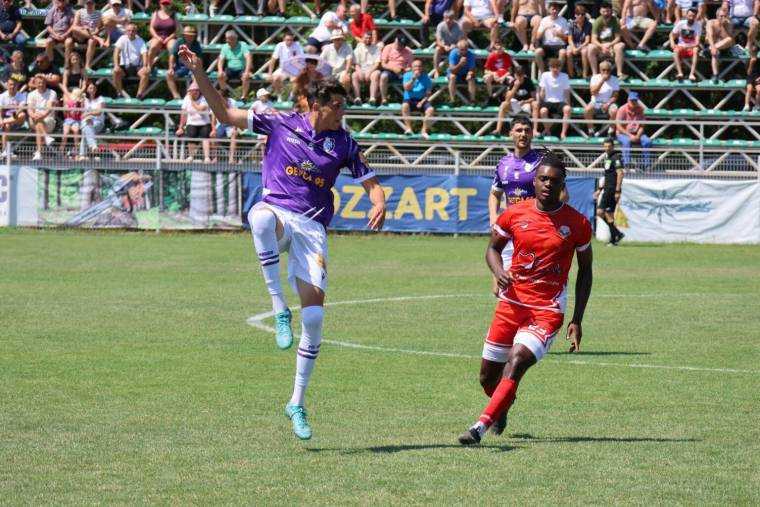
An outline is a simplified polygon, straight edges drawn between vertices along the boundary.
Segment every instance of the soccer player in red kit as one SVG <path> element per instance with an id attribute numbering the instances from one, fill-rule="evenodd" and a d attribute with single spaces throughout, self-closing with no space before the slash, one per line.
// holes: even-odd
<path id="1" fill-rule="evenodd" d="M 485 392 L 492 398 L 477 422 L 458 438 L 462 445 L 476 445 L 491 425 L 507 412 L 514 401 L 518 385 L 525 372 L 547 353 L 564 320 L 568 276 L 574 255 L 578 261 L 574 313 L 567 332 L 567 339 L 572 340 L 571 352 L 579 350 L 582 336 L 581 323 L 590 294 L 592 282 L 591 224 L 582 214 L 560 200 L 560 196 L 565 185 L 566 172 L 563 162 L 551 151 L 545 153 L 537 168 L 534 180 L 536 199 L 530 199 L 511 205 L 496 221 L 486 253 L 486 261 L 497 280 L 500 298 L 484 347 L 484 358 L 499 362 L 506 362 L 503 377 L 492 392 Z M 510 270 L 504 271 L 501 253 L 510 238 L 515 246 Z"/>

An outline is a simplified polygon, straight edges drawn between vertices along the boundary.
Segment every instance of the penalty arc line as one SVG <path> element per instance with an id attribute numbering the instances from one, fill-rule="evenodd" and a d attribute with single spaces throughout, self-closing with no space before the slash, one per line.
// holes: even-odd
<path id="1" fill-rule="evenodd" d="M 728 368 L 715 368 L 684 366 L 658 365 L 631 363 L 617 363 L 588 361 L 573 359 L 564 362 L 568 364 L 607 367 L 618 367 L 644 369 L 654 369 L 703 372 L 760 374 L 760 371 Z M 366 345 L 338 340 L 324 339 L 321 342 L 346 348 L 412 355 L 455 358 L 470 359 L 481 359 L 480 356 L 463 354 Z M 448 294 L 371 298 L 367 299 L 326 302 L 324 306 L 332 306 L 353 305 L 383 302 L 442 299 L 446 298 L 480 296 L 485 294 L 477 293 L 475 294 Z M 247 320 L 247 324 L 257 329 L 270 333 L 275 333 L 276 329 L 262 322 L 266 319 L 273 317 L 275 312 L 269 311 L 251 316 Z M 644 295 L 640 294 L 598 295 L 594 297 L 651 297 L 655 294 Z M 688 295 L 704 295 L 701 293 L 692 293 Z M 294 307 L 290 309 L 297 311 L 301 307 Z M 683 297 L 688 294 L 678 294 Z M 656 294 L 661 297 L 665 294 Z"/>

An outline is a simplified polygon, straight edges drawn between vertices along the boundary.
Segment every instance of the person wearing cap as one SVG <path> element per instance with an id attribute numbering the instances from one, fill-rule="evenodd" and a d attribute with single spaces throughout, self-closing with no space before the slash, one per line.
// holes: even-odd
<path id="1" fill-rule="evenodd" d="M 562 5 L 558 2 L 552 1 L 549 6 L 549 14 L 542 19 L 535 33 L 534 44 L 536 48 L 534 54 L 539 73 L 544 72 L 545 68 L 545 59 L 558 58 L 563 68 L 566 56 L 566 49 L 570 32 L 570 26 L 567 19 L 559 15 L 559 11 Z"/>
<path id="2" fill-rule="evenodd" d="M 169 55 L 167 75 L 167 85 L 172 95 L 175 100 L 181 98 L 177 85 L 177 79 L 187 79 L 191 72 L 183 64 L 179 57 L 179 48 L 184 45 L 200 58 L 203 59 L 203 50 L 201 45 L 197 39 L 197 30 L 193 25 L 188 25 L 183 28 L 183 35 L 175 44 L 173 49 Z"/>
<path id="3" fill-rule="evenodd" d="M 153 13 L 148 27 L 151 38 L 149 45 L 148 61 L 152 68 L 156 59 L 162 51 L 166 50 L 170 52 L 173 50 L 173 46 L 177 39 L 180 26 L 177 16 L 173 9 L 171 0 L 160 0 L 158 9 Z"/>
<path id="4" fill-rule="evenodd" d="M 478 29 L 484 29 L 488 31 L 491 45 L 497 41 L 499 37 L 499 26 L 503 19 L 502 13 L 505 11 L 505 0 L 464 0 L 464 14 L 460 21 L 461 26 L 466 36 L 472 31 Z"/>
<path id="5" fill-rule="evenodd" d="M 201 139 L 204 159 L 204 163 L 211 163 L 210 152 L 210 142 L 209 138 L 212 134 L 211 111 L 205 99 L 201 94 L 197 83 L 194 80 L 189 86 L 186 95 L 183 100 L 181 108 L 182 112 L 176 132 L 176 136 L 183 136 L 193 139 Z M 194 155 L 197 149 L 197 142 L 193 141 L 188 141 L 187 145 L 188 149 L 186 160 L 189 162 L 194 160 Z"/>
<path id="6" fill-rule="evenodd" d="M 123 81 L 124 77 L 133 77 L 137 76 L 139 80 L 137 95 L 139 99 L 143 98 L 148 85 L 150 69 L 148 59 L 148 52 L 146 43 L 137 33 L 137 26 L 133 23 L 128 23 L 125 28 L 125 34 L 120 37 L 114 45 L 113 61 L 114 67 L 113 72 L 114 82 L 114 86 L 118 95 L 123 95 Z"/>
<path id="7" fill-rule="evenodd" d="M 406 72 L 403 77 L 403 87 L 404 93 L 401 111 L 405 128 L 403 132 L 407 135 L 412 135 L 413 133 L 411 126 L 410 114 L 415 111 L 419 111 L 424 115 L 420 135 L 424 140 L 429 138 L 428 130 L 430 119 L 435 114 L 435 110 L 430 101 L 432 86 L 432 81 L 425 71 L 421 60 L 417 59 L 413 61 L 411 70 Z"/>
<path id="8" fill-rule="evenodd" d="M 334 30 L 331 36 L 332 43 L 323 47 L 321 57 L 324 61 L 332 67 L 332 76 L 336 78 L 344 87 L 348 92 L 350 89 L 351 79 L 350 74 L 353 64 L 353 51 L 350 45 L 346 43 L 344 33 L 340 30 Z"/>
<path id="9" fill-rule="evenodd" d="M 45 41 L 45 51 L 49 60 L 52 62 L 54 58 L 54 47 L 58 45 L 63 45 L 65 53 L 64 57 L 64 61 L 68 61 L 70 53 L 73 47 L 74 41 L 71 35 L 71 29 L 73 25 L 74 15 L 73 8 L 68 4 L 67 0 L 53 0 L 53 4 L 47 11 L 44 22 L 46 26 L 48 37 Z"/>
<path id="10" fill-rule="evenodd" d="M 449 66 L 447 76 L 450 102 L 453 106 L 456 100 L 456 88 L 457 84 L 466 84 L 470 102 L 475 102 L 476 94 L 475 72 L 476 64 L 476 58 L 474 53 L 469 47 L 469 40 L 463 36 L 458 42 L 456 47 L 449 54 Z"/>
<path id="11" fill-rule="evenodd" d="M 314 54 L 319 54 L 324 46 L 330 43 L 332 35 L 334 30 L 341 30 L 345 32 L 347 29 L 345 22 L 346 10 L 344 6 L 338 5 L 335 12 L 331 11 L 327 11 L 322 16 L 319 23 L 307 39 L 306 52 Z"/>
<path id="12" fill-rule="evenodd" d="M 229 81 L 240 81 L 242 86 L 241 95 L 241 100 L 246 100 L 248 96 L 252 74 L 252 67 L 253 59 L 249 45 L 244 42 L 239 42 L 237 33 L 231 29 L 225 33 L 225 43 L 222 47 L 217 63 L 218 80 L 221 87 L 225 87 Z"/>
<path id="13" fill-rule="evenodd" d="M 413 53 L 407 46 L 407 38 L 403 35 L 398 35 L 394 43 L 386 45 L 381 52 L 380 65 L 381 63 L 380 89 L 381 101 L 383 105 L 387 105 L 388 88 L 389 81 L 401 81 L 403 73 L 411 69 L 413 58 Z"/>
<path id="14" fill-rule="evenodd" d="M 671 31 L 669 36 L 675 67 L 677 80 L 681 82 L 684 78 L 682 59 L 691 60 L 691 67 L 689 76 L 689 80 L 695 83 L 699 80 L 696 78 L 697 62 L 700 50 L 699 48 L 702 31 L 702 23 L 696 19 L 697 13 L 697 8 L 690 8 L 687 13 L 686 18 L 680 20 L 676 23 Z"/>
<path id="15" fill-rule="evenodd" d="M 28 37 L 22 32 L 22 17 L 19 7 L 14 4 L 14 0 L 2 0 L 0 3 L 0 29 L 0 43 L 9 42 L 13 44 L 16 49 L 23 50 Z"/>
<path id="16" fill-rule="evenodd" d="M 276 112 L 273 102 L 271 100 L 271 95 L 269 91 L 265 88 L 259 88 L 256 93 L 256 101 L 254 101 L 251 107 L 253 111 L 257 114 L 275 114 Z"/>
<path id="17" fill-rule="evenodd" d="M 268 64 L 267 78 L 272 84 L 273 94 L 281 95 L 284 87 L 284 82 L 295 77 L 282 70 L 281 66 L 284 61 L 304 55 L 304 50 L 291 32 L 286 32 L 283 36 L 283 40 L 277 43 L 273 51 Z"/>
<path id="18" fill-rule="evenodd" d="M 644 108 L 640 102 L 638 93 L 634 91 L 630 91 L 628 95 L 628 101 L 618 109 L 616 120 L 617 120 L 616 129 L 617 139 L 621 146 L 624 166 L 630 166 L 631 157 L 630 148 L 632 144 L 637 144 L 641 146 L 643 157 L 644 168 L 648 169 L 650 165 L 650 159 L 651 155 L 649 149 L 652 144 L 651 139 L 644 134 L 644 128 L 640 121 L 645 121 Z"/>
<path id="19" fill-rule="evenodd" d="M 104 48 L 108 46 L 107 38 L 104 34 L 103 13 L 96 9 L 94 0 L 86 0 L 83 8 L 76 11 L 71 32 L 71 34 L 75 41 L 79 43 L 86 43 L 85 64 L 85 68 L 87 71 L 91 70 L 91 66 L 96 48 Z"/>
<path id="20" fill-rule="evenodd" d="M 442 62 L 441 60 L 446 57 L 456 46 L 458 40 L 465 36 L 458 22 L 455 18 L 454 11 L 449 9 L 443 13 L 443 20 L 436 26 L 435 43 L 435 50 L 433 56 L 433 77 L 436 78 L 440 76 L 440 69 Z"/>
<path id="21" fill-rule="evenodd" d="M 103 22 L 110 41 L 112 44 L 124 34 L 127 24 L 130 23 L 133 17 L 133 11 L 128 8 L 124 8 L 122 4 L 122 0 L 110 0 L 110 8 L 103 10 Z"/>
<path id="22" fill-rule="evenodd" d="M 352 79 L 354 94 L 354 105 L 362 105 L 361 92 L 361 83 L 369 83 L 369 102 L 374 104 L 379 93 L 380 65 L 380 57 L 381 51 L 378 45 L 372 43 L 372 36 L 370 32 L 365 32 L 361 41 L 354 50 L 354 58 L 355 66 L 352 75 Z"/>

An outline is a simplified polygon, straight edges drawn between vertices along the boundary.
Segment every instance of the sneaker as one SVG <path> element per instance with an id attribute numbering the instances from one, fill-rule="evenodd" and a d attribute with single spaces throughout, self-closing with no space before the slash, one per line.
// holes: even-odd
<path id="1" fill-rule="evenodd" d="M 49 146 L 53 144 L 55 140 L 52 136 L 47 135 L 45 138 L 45 142 L 47 146 Z"/>
<path id="2" fill-rule="evenodd" d="M 481 440 L 481 436 L 479 432 L 473 427 L 468 430 L 458 437 L 458 442 L 462 445 L 466 446 L 479 444 Z"/>
<path id="3" fill-rule="evenodd" d="M 505 411 L 493 424 L 490 429 L 491 433 L 498 436 L 502 434 L 506 428 L 508 419 L 507 418 L 507 412 Z"/>
<path id="4" fill-rule="evenodd" d="M 745 52 L 744 48 L 740 45 L 736 44 L 730 48 L 729 51 L 732 57 L 737 58 L 741 58 L 745 56 Z"/>
<path id="5" fill-rule="evenodd" d="M 40 152 L 39 151 L 35 151 L 33 157 L 32 156 L 32 161 L 38 161 L 42 160 L 42 157 Z"/>
<path id="6" fill-rule="evenodd" d="M 312 435 L 312 431 L 307 419 L 307 415 L 303 406 L 294 405 L 290 403 L 288 403 L 285 408 L 285 414 L 291 421 L 294 434 L 301 440 L 309 440 Z"/>
<path id="7" fill-rule="evenodd" d="M 623 238 L 624 240 L 625 235 L 623 232 L 619 232 L 619 233 L 616 239 L 615 244 L 618 244 Z"/>
<path id="8" fill-rule="evenodd" d="M 293 342 L 293 334 L 291 326 L 292 318 L 292 312 L 287 308 L 286 310 L 275 315 L 276 339 L 277 346 L 281 349 L 285 350 L 291 347 Z"/>
<path id="9" fill-rule="evenodd" d="M 353 104 L 356 106 L 361 106 L 362 104 L 362 100 L 358 97 L 354 99 Z"/>
<path id="10" fill-rule="evenodd" d="M 0 159 L 4 159 L 8 157 L 8 152 L 6 150 L 2 150 L 4 151 L 0 152 Z"/>
<path id="11" fill-rule="evenodd" d="M 743 112 L 747 112 L 751 109 L 749 104 L 745 104 L 742 110 Z M 0 154 L 0 158 L 4 157 L 4 155 L 2 154 Z"/>

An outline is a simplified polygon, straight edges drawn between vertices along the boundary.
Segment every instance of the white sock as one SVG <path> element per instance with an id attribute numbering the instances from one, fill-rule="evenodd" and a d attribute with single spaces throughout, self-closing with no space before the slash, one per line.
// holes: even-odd
<path id="1" fill-rule="evenodd" d="M 488 428 L 487 427 L 483 422 L 479 421 L 478 421 L 470 428 L 477 431 L 481 437 L 484 435 Z"/>
<path id="2" fill-rule="evenodd" d="M 322 327 L 324 312 L 323 307 L 319 306 L 310 306 L 302 309 L 302 334 L 297 352 L 296 372 L 294 384 L 294 388 L 290 403 L 294 405 L 303 406 L 305 394 L 319 351 L 322 335 Z"/>
<path id="3" fill-rule="evenodd" d="M 264 208 L 252 208 L 248 216 L 252 234 L 254 246 L 261 264 L 264 280 L 272 299 L 273 312 L 280 313 L 288 308 L 281 284 L 279 272 L 279 248 L 276 233 L 276 218 L 273 212 Z"/>

